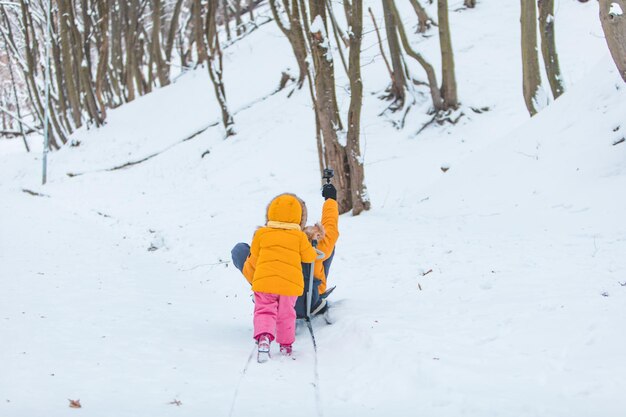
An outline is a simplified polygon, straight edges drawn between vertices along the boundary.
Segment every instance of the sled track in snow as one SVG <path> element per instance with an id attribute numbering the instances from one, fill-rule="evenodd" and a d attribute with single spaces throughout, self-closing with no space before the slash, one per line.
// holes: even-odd
<path id="1" fill-rule="evenodd" d="M 307 318 L 306 322 L 311 338 L 312 343 L 314 351 L 314 381 L 315 399 L 317 415 L 321 417 L 323 416 L 321 405 L 321 400 L 319 384 L 318 360 L 317 351 L 317 345 L 311 321 Z"/>
<path id="2" fill-rule="evenodd" d="M 229 413 L 229 417 L 233 416 L 234 409 L 239 392 L 240 387 L 243 380 L 246 374 L 253 357 L 256 350 L 256 344 L 252 349 L 249 355 L 245 365 L 243 369 L 234 392 Z"/>
<path id="3" fill-rule="evenodd" d="M 314 389 L 316 414 L 319 417 L 323 417 L 321 398 L 320 394 L 317 349 L 317 345 L 311 321 L 309 320 L 305 320 L 309 332 L 310 338 L 313 348 L 314 369 L 313 370 L 313 380 L 312 384 Z M 254 345 L 248 357 L 240 376 L 235 389 L 231 403 L 230 410 L 228 416 L 231 417 L 234 415 L 235 407 L 239 396 L 239 392 L 247 373 L 257 348 L 256 344 Z"/>

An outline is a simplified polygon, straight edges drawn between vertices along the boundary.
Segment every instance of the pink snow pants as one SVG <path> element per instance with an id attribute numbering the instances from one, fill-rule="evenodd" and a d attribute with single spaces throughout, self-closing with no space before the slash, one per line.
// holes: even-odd
<path id="1" fill-rule="evenodd" d="M 255 292 L 254 325 L 254 338 L 257 339 L 261 334 L 266 333 L 270 334 L 272 340 L 276 339 L 279 344 L 284 345 L 291 345 L 295 340 L 295 335 L 296 313 L 294 307 L 298 296 L 286 296 L 268 293 L 259 292 Z"/>

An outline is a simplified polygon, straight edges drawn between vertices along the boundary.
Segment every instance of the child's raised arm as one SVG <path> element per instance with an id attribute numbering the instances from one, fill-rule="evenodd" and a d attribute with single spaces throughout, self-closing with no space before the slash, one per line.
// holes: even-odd
<path id="1" fill-rule="evenodd" d="M 323 241 L 323 246 L 326 248 L 334 248 L 335 245 L 339 237 L 338 220 L 339 215 L 338 204 L 335 200 L 329 198 L 324 203 L 322 211 L 322 217 L 321 222 L 324 228 L 325 234 Z M 330 256 L 330 252 L 325 255 Z"/>

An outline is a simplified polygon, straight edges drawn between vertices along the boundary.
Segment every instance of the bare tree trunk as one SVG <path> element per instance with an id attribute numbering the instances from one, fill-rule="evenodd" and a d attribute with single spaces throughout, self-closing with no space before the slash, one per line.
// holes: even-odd
<path id="1" fill-rule="evenodd" d="M 123 30 L 124 8 L 119 7 L 119 2 L 123 0 L 114 0 L 115 6 L 119 12 L 111 14 L 111 64 L 109 70 L 109 77 L 115 94 L 121 99 L 119 105 L 126 99 L 124 91 L 124 76 L 125 72 L 124 55 L 122 46 L 123 38 Z"/>
<path id="2" fill-rule="evenodd" d="M 558 56 L 556 49 L 554 22 L 554 0 L 538 0 L 539 12 L 539 18 L 541 41 L 541 47 L 544 64 L 551 89 L 555 99 L 559 97 L 565 90 L 560 68 Z"/>
<path id="3" fill-rule="evenodd" d="M 251 22 L 254 21 L 254 15 L 253 11 L 254 7 L 254 1 L 252 0 L 248 0 L 247 2 L 248 6 L 249 18 Z"/>
<path id="4" fill-rule="evenodd" d="M 204 62 L 208 60 L 208 56 L 203 35 L 202 5 L 200 0 L 194 0 L 193 5 L 192 12 L 193 26 L 193 30 L 196 46 L 198 58 L 198 64 L 202 64 Z"/>
<path id="5" fill-rule="evenodd" d="M 371 17 L 372 21 L 378 41 L 379 49 L 384 62 L 389 74 L 392 84 L 394 84 L 394 74 L 390 63 L 386 55 L 385 49 L 384 49 L 381 35 L 373 12 L 371 8 L 367 8 Z"/>
<path id="6" fill-rule="evenodd" d="M 109 35 L 108 31 L 109 15 L 108 16 L 110 4 L 108 0 L 98 0 L 98 6 L 100 17 L 100 25 L 101 43 L 99 53 L 99 59 L 97 69 L 95 87 L 95 93 L 103 120 L 106 119 L 106 105 L 104 101 L 103 94 L 104 83 L 106 76 L 106 71 L 109 59 L 108 50 L 109 52 Z"/>
<path id="7" fill-rule="evenodd" d="M 229 41 L 231 40 L 230 19 L 228 0 L 222 0 L 222 11 L 224 20 L 224 24 L 227 36 L 227 40 Z"/>
<path id="8" fill-rule="evenodd" d="M 301 88 L 307 75 L 308 71 L 306 41 L 302 25 L 302 19 L 299 6 L 297 0 L 283 0 L 282 6 L 287 16 L 287 22 L 283 21 L 281 13 L 277 6 L 277 0 L 270 0 L 270 6 L 275 21 L 280 29 L 289 41 L 298 65 L 299 72 L 297 84 L 298 88 Z"/>
<path id="9" fill-rule="evenodd" d="M 346 36 L 341 29 L 334 15 L 334 12 L 332 8 L 332 3 L 328 0 L 326 0 L 326 5 L 328 14 L 330 17 L 330 21 L 337 47 L 337 51 L 340 57 L 341 62 L 344 69 L 348 76 L 348 65 L 343 51 L 342 44 L 346 47 L 349 45 L 349 41 Z M 347 1 L 343 4 L 349 4 Z"/>
<path id="10" fill-rule="evenodd" d="M 62 143 L 66 142 L 65 134 L 58 123 L 55 110 L 52 105 L 52 100 L 42 103 L 38 86 L 35 78 L 37 70 L 37 64 L 40 60 L 38 53 L 38 44 L 32 15 L 28 3 L 21 2 L 23 32 L 25 39 L 25 51 L 27 66 L 25 70 L 25 74 L 33 107 L 36 111 L 42 126 L 46 125 L 45 118 L 45 108 L 47 107 L 50 115 L 50 119 L 48 123 L 49 141 L 50 149 L 59 149 L 60 146 L 55 136 L 58 136 Z"/>
<path id="11" fill-rule="evenodd" d="M 8 43 L 6 39 L 4 39 L 5 44 L 5 48 L 7 60 L 7 65 L 9 70 L 14 97 L 19 129 L 21 135 L 27 152 L 31 152 L 24 132 L 22 120 L 21 112 L 17 90 L 16 83 L 14 76 L 12 65 L 11 55 L 8 48 Z"/>
<path id="12" fill-rule="evenodd" d="M 82 127 L 81 108 L 79 94 L 79 85 L 78 87 L 75 80 L 79 80 L 74 70 L 73 57 L 71 50 L 70 30 L 71 24 L 71 14 L 69 8 L 69 0 L 58 0 L 60 22 L 59 23 L 59 28 L 61 43 L 61 50 L 62 60 L 64 67 L 65 83 L 70 109 L 72 113 L 74 124 L 76 128 Z"/>
<path id="13" fill-rule="evenodd" d="M 137 20 L 137 9 L 138 7 L 137 0 L 127 0 L 129 1 L 119 0 L 122 6 L 121 8 L 124 13 L 125 41 L 126 59 L 124 83 L 126 90 L 126 100 L 129 102 L 135 99 L 136 84 L 139 84 L 135 82 L 135 48 L 135 41 L 136 37 L 134 24 Z"/>
<path id="14" fill-rule="evenodd" d="M 63 77 L 63 65 L 61 57 L 60 37 L 58 36 L 59 32 L 59 25 L 61 21 L 58 12 L 54 14 L 54 10 L 51 10 L 51 32 L 58 35 L 57 36 L 53 36 L 50 42 L 51 46 L 51 64 L 51 76 L 54 76 L 54 81 L 56 82 L 57 92 L 57 108 L 59 115 L 60 123 L 65 132 L 71 132 L 73 129 L 72 125 L 68 117 L 68 110 L 69 104 L 67 99 L 68 95 L 65 87 L 65 83 Z"/>
<path id="15" fill-rule="evenodd" d="M 353 0 L 349 23 L 350 29 L 349 67 L 350 93 L 351 100 L 348 115 L 348 126 L 346 147 L 348 163 L 350 170 L 350 184 L 353 215 L 358 215 L 364 210 L 369 210 L 370 206 L 369 196 L 365 185 L 363 161 L 360 151 L 360 127 L 363 89 L 360 66 L 360 60 L 363 24 L 363 17 L 362 0 Z"/>
<path id="16" fill-rule="evenodd" d="M 417 33 L 424 33 L 433 25 L 433 21 L 428 15 L 426 11 L 423 7 L 418 0 L 409 0 L 414 9 L 418 17 L 418 26 Z"/>
<path id="17" fill-rule="evenodd" d="M 623 80 L 626 81 L 626 16 L 623 14 L 626 13 L 626 0 L 599 0 L 600 6 L 600 10 L 599 14 L 606 41 L 614 61 Z"/>
<path id="18" fill-rule="evenodd" d="M 241 0 L 234 0 L 235 12 L 236 29 L 237 37 L 245 32 L 245 27 L 242 20 L 241 15 L 242 15 Z"/>
<path id="19" fill-rule="evenodd" d="M 90 121 L 95 123 L 97 127 L 102 124 L 102 120 L 98 111 L 96 100 L 94 94 L 94 86 L 90 64 L 90 60 L 86 58 L 85 49 L 90 54 L 89 40 L 87 39 L 87 35 L 83 36 L 78 27 L 78 20 L 71 1 L 68 2 L 69 19 L 68 23 L 70 30 L 73 46 L 72 51 L 74 58 L 73 62 L 79 81 L 77 85 L 79 96 L 83 98 L 84 102 L 83 107 L 88 113 Z M 83 25 L 83 30 L 90 30 L 89 25 Z"/>
<path id="20" fill-rule="evenodd" d="M 398 30 L 390 2 L 390 0 L 382 0 L 386 32 L 393 73 L 391 88 L 391 95 L 396 103 L 395 108 L 403 108 L 406 94 L 406 78 L 401 55 L 402 54 L 397 34 Z"/>
<path id="21" fill-rule="evenodd" d="M 171 66 L 171 59 L 174 42 L 176 33 L 179 29 L 179 20 L 182 7 L 183 0 L 177 0 L 175 5 L 169 27 L 167 40 L 165 47 L 165 57 L 167 68 L 167 75 L 169 80 L 169 73 Z"/>
<path id="22" fill-rule="evenodd" d="M 441 93 L 443 97 L 443 101 L 445 109 L 455 109 L 458 107 L 457 86 L 455 76 L 455 66 L 449 25 L 448 10 L 448 0 L 438 0 L 438 22 L 440 45 L 442 60 L 442 80 Z"/>
<path id="23" fill-rule="evenodd" d="M 408 40 L 405 29 L 395 4 L 394 0 L 388 0 L 395 18 L 403 47 L 407 54 L 417 61 L 423 68 L 426 72 L 434 110 L 436 111 L 446 110 L 444 103 L 438 84 L 436 73 L 434 69 L 430 63 L 424 59 L 422 55 L 413 50 Z"/>
<path id="24" fill-rule="evenodd" d="M 152 19 L 152 31 L 151 50 L 152 60 L 154 61 L 160 86 L 165 86 L 169 84 L 169 80 L 166 67 L 161 52 L 162 48 L 161 41 L 161 0 L 153 0 Z"/>
<path id="25" fill-rule="evenodd" d="M 523 83 L 523 90 L 526 106 L 531 116 L 535 115 L 539 109 L 539 104 L 538 100 L 541 93 L 541 78 L 538 60 L 537 47 L 537 32 L 536 27 L 537 23 L 536 6 L 536 0 L 521 0 L 521 27 L 522 49 Z"/>

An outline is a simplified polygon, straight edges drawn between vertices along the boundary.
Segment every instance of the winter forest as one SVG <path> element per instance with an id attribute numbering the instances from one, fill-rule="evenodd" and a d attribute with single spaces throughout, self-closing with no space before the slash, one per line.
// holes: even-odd
<path id="1" fill-rule="evenodd" d="M 0 417 L 63 416 L 287 416 L 623 416 L 625 401 L 626 236 L 626 0 L 0 0 Z M 297 236 L 302 240 L 295 252 L 285 252 Z"/>

